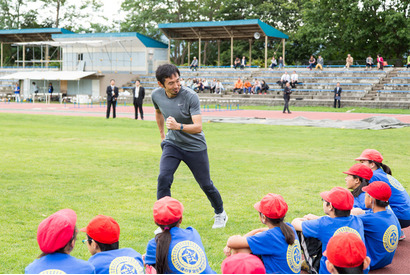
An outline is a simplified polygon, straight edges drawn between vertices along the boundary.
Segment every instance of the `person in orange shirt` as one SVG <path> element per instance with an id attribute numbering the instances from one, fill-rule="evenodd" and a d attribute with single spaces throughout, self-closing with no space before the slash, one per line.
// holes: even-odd
<path id="1" fill-rule="evenodd" d="M 251 94 L 252 86 L 252 85 L 249 80 L 246 80 L 243 87 L 244 94 L 249 94 L 247 93 Z"/>
<path id="2" fill-rule="evenodd" d="M 235 83 L 235 85 L 233 91 L 234 93 L 238 93 L 241 94 L 243 89 L 243 83 L 240 77 L 238 77 L 238 79 Z"/>

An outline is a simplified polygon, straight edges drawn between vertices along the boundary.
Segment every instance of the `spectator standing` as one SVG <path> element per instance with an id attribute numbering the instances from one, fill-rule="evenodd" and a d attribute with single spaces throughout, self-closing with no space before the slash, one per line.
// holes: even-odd
<path id="1" fill-rule="evenodd" d="M 279 59 L 278 63 L 279 69 L 282 69 L 284 67 L 283 58 L 281 57 L 279 57 Z"/>
<path id="2" fill-rule="evenodd" d="M 383 70 L 384 62 L 384 61 L 383 57 L 379 54 L 377 56 L 377 66 L 379 70 Z"/>
<path id="3" fill-rule="evenodd" d="M 20 93 L 20 87 L 18 82 L 16 82 L 15 85 L 14 90 L 15 102 L 21 102 Z"/>
<path id="4" fill-rule="evenodd" d="M 273 70 L 277 65 L 277 61 L 274 56 L 273 56 L 271 60 L 271 64 L 269 68 L 269 70 Z"/>
<path id="5" fill-rule="evenodd" d="M 311 70 L 312 70 L 316 62 L 316 60 L 313 56 L 312 54 L 309 60 L 309 64 L 308 68 Z"/>
<path id="6" fill-rule="evenodd" d="M 241 61 L 240 68 L 243 70 L 245 68 L 246 64 L 246 58 L 244 55 Z"/>
<path id="7" fill-rule="evenodd" d="M 279 80 L 279 84 L 281 84 L 281 88 L 283 88 L 284 84 L 288 83 L 289 81 L 290 83 L 290 77 L 288 73 L 287 72 L 286 70 L 285 72 L 281 77 L 280 82 Z"/>
<path id="8" fill-rule="evenodd" d="M 112 106 L 113 112 L 113 118 L 116 118 L 116 106 L 117 100 L 119 93 L 118 87 L 115 86 L 115 81 L 116 80 L 112 79 L 110 81 L 110 86 L 108 86 L 106 90 L 107 98 L 107 105 L 106 118 L 109 119 L 110 115 L 111 106 Z"/>
<path id="9" fill-rule="evenodd" d="M 266 84 L 265 80 L 262 80 L 261 83 L 261 93 L 264 93 L 266 95 L 269 89 L 269 87 L 267 83 Z"/>
<path id="10" fill-rule="evenodd" d="M 136 80 L 135 85 L 135 86 L 132 91 L 133 95 L 133 102 L 135 113 L 135 118 L 137 121 L 138 117 L 138 110 L 139 110 L 141 118 L 141 120 L 144 120 L 143 107 L 143 101 L 145 97 L 145 88 L 140 85 L 140 80 Z"/>
<path id="11" fill-rule="evenodd" d="M 353 64 L 354 59 L 353 58 L 350 54 L 348 54 L 346 59 L 346 63 L 345 68 L 348 70 Z"/>
<path id="12" fill-rule="evenodd" d="M 243 87 L 244 93 L 245 94 L 249 94 L 247 93 L 251 94 L 252 85 L 249 80 L 246 80 Z"/>
<path id="13" fill-rule="evenodd" d="M 286 88 L 285 86 L 283 94 L 284 100 L 284 106 L 283 113 L 286 113 L 286 109 L 290 115 L 290 113 L 289 106 L 290 96 L 292 92 L 291 87 L 289 82 L 286 83 Z"/>
<path id="14" fill-rule="evenodd" d="M 94 266 L 97 274 L 121 274 L 125 267 L 126 267 L 127 274 L 144 274 L 142 255 L 131 248 L 123 248 L 119 249 L 120 228 L 118 223 L 111 217 L 103 215 L 95 216 L 86 227 L 81 229 L 80 231 L 85 232 L 87 237 L 82 243 L 86 244 L 91 256 L 88 262 Z"/>
<path id="15" fill-rule="evenodd" d="M 334 90 L 334 108 L 336 108 L 336 104 L 338 104 L 338 108 L 340 108 L 340 105 L 342 89 L 339 82 L 337 82 L 336 87 Z"/>
<path id="16" fill-rule="evenodd" d="M 39 91 L 39 89 L 36 83 L 37 82 L 32 82 L 32 87 L 34 95 L 33 96 L 33 100 L 35 100 L 35 98 L 37 95 Z"/>
<path id="17" fill-rule="evenodd" d="M 197 71 L 198 67 L 198 61 L 196 57 L 194 56 L 192 63 L 191 61 L 190 69 L 193 71 Z"/>
<path id="18" fill-rule="evenodd" d="M 323 57 L 322 59 L 321 55 L 319 55 L 317 60 L 317 64 L 315 68 L 316 69 L 320 69 L 321 71 L 323 70 L 324 62 Z"/>
<path id="19" fill-rule="evenodd" d="M 293 73 L 290 77 L 290 81 L 292 88 L 296 88 L 296 84 L 298 84 L 298 75 L 295 70 L 294 72 L 293 70 Z"/>
<path id="20" fill-rule="evenodd" d="M 216 85 L 215 90 L 216 94 L 222 94 L 222 92 L 224 89 L 222 82 L 219 80 L 218 79 Z"/>
<path id="21" fill-rule="evenodd" d="M 52 101 L 52 94 L 54 90 L 52 83 L 50 81 L 48 88 L 48 90 L 50 102 Z"/>
<path id="22" fill-rule="evenodd" d="M 76 226 L 77 216 L 73 210 L 69 209 L 63 209 L 51 215 L 45 219 L 39 224 L 37 232 L 37 241 L 42 254 L 35 260 L 25 268 L 25 274 L 32 274 L 95 274 L 95 269 L 93 265 L 86 261 L 74 257 L 70 255 L 74 248 L 77 238 L 78 231 Z"/>
<path id="23" fill-rule="evenodd" d="M 235 82 L 233 91 L 234 93 L 238 93 L 241 94 L 243 89 L 243 82 L 239 76 L 236 82 Z"/>
<path id="24" fill-rule="evenodd" d="M 369 55 L 366 59 L 366 70 L 368 69 L 372 69 L 373 65 L 373 58 Z"/>

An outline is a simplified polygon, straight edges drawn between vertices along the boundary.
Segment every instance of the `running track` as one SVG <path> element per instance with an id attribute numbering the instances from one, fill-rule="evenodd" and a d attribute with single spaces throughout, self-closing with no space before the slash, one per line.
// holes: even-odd
<path id="1" fill-rule="evenodd" d="M 203 119 L 230 118 L 255 118 L 278 119 L 293 119 L 297 117 L 303 117 L 312 120 L 320 120 L 324 119 L 335 120 L 360 120 L 371 117 L 378 116 L 393 117 L 404 123 L 410 123 L 410 115 L 396 114 L 379 114 L 357 113 L 321 112 L 303 112 L 297 111 L 290 114 L 283 114 L 282 111 L 245 110 L 223 110 L 221 111 L 213 109 L 208 110 L 202 110 Z M 84 105 L 75 108 L 73 104 L 53 104 L 49 105 L 42 103 L 10 103 L 0 102 L 0 113 L 12 113 L 33 114 L 54 115 L 77 116 L 86 116 L 105 117 L 106 107 L 97 105 L 90 106 Z M 134 110 L 133 106 L 117 106 L 117 118 L 134 118 Z M 155 112 L 154 107 L 144 107 L 144 116 L 146 120 L 155 120 Z"/>
<path id="2" fill-rule="evenodd" d="M 314 112 L 293 112 L 290 114 L 284 114 L 280 111 L 239 110 L 226 111 L 206 110 L 202 112 L 203 117 L 207 119 L 218 118 L 255 118 L 278 119 L 292 119 L 301 116 L 313 120 L 320 120 L 324 119 L 337 120 L 360 120 L 375 116 L 385 116 L 394 117 L 404 123 L 410 123 L 410 115 L 384 114 L 350 113 Z M 84 105 L 79 108 L 75 107 L 71 104 L 53 104 L 49 105 L 41 103 L 10 103 L 0 102 L 0 113 L 11 113 L 32 114 L 53 115 L 76 116 L 84 116 L 105 117 L 106 107 L 97 105 L 91 106 Z M 410 254 L 410 227 L 403 230 L 409 238 L 400 242 L 393 260 L 392 264 L 384 268 L 369 272 L 372 274 L 406 274 L 410 272 L 410 262 L 408 258 Z M 117 118 L 134 118 L 134 106 L 117 106 Z M 144 115 L 146 120 L 155 120 L 155 111 L 153 107 L 144 107 Z"/>

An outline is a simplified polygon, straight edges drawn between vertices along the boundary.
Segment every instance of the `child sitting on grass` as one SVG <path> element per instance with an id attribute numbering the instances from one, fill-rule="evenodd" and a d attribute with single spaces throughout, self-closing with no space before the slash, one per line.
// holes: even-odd
<path id="1" fill-rule="evenodd" d="M 284 223 L 285 214 L 287 213 L 288 207 L 282 196 L 273 193 L 269 193 L 259 202 L 253 206 L 258 211 L 261 222 L 267 226 L 266 228 L 256 229 L 243 236 L 238 235 L 232 236 L 228 239 L 227 244 L 224 250 L 225 255 L 229 257 L 233 254 L 238 253 L 250 253 L 261 256 L 268 274 L 277 273 L 287 274 L 300 273 L 301 269 L 301 251 L 298 237 L 295 230 L 292 225 L 288 223 Z"/>

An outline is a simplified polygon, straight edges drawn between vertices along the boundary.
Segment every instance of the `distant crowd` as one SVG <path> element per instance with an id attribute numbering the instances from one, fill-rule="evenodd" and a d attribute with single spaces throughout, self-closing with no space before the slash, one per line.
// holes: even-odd
<path id="1" fill-rule="evenodd" d="M 383 163 L 383 156 L 375 149 L 366 149 L 355 159 L 357 163 L 344 172 L 347 189 L 339 187 L 320 193 L 324 215 L 319 216 L 307 214 L 288 223 L 284 221 L 289 206 L 280 194 L 269 193 L 254 205 L 258 218 L 263 226 L 244 235 L 236 235 L 229 237 L 223 251 L 227 258 L 221 263 L 222 274 L 261 274 L 268 273 L 293 274 L 301 272 L 302 266 L 310 273 L 365 273 L 391 264 L 400 240 L 406 239 L 402 228 L 410 226 L 410 197 L 402 185 L 391 174 L 391 169 Z M 208 274 L 215 273 L 210 266 L 199 232 L 192 227 L 182 228 L 184 206 L 177 199 L 166 196 L 156 201 L 153 206 L 153 220 L 158 227 L 153 238 L 147 241 L 146 254 L 142 255 L 131 248 L 119 248 L 120 226 L 111 216 L 97 215 L 85 227 L 77 230 L 77 214 L 72 209 L 63 209 L 49 216 L 40 223 L 37 230 L 37 241 L 42 254 L 25 268 L 25 273 L 61 274 L 65 273 L 96 274 L 143 274 L 185 273 Z M 82 242 L 92 254 L 88 261 L 78 259 L 70 255 L 76 245 L 79 231 L 83 232 Z"/>

